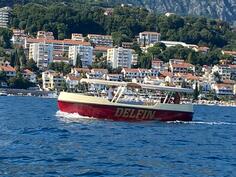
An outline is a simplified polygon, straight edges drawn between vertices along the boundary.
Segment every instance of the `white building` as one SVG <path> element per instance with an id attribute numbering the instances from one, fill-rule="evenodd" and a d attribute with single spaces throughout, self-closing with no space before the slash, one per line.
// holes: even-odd
<path id="1" fill-rule="evenodd" d="M 6 7 L 2 7 L 4 8 L 0 8 L 0 28 L 7 28 L 8 27 L 9 17 L 11 9 L 12 8 Z"/>
<path id="2" fill-rule="evenodd" d="M 11 39 L 13 44 L 16 45 L 24 46 L 22 45 L 24 45 L 24 41 L 27 36 L 24 31 L 25 30 L 17 29 L 13 29 L 13 34 L 12 39 Z"/>
<path id="3" fill-rule="evenodd" d="M 151 32 L 145 31 L 140 33 L 139 34 L 139 43 L 143 46 L 144 46 L 157 43 L 159 42 L 161 38 L 161 34 L 157 32 Z"/>
<path id="4" fill-rule="evenodd" d="M 125 49 L 121 47 L 117 48 L 112 48 L 107 50 L 107 60 L 110 65 L 114 68 L 122 67 L 123 68 L 131 68 L 132 56 L 132 50 L 130 49 Z"/>
<path id="5" fill-rule="evenodd" d="M 65 81 L 62 74 L 51 70 L 47 70 L 49 71 L 42 72 L 42 79 L 43 85 L 43 89 L 47 91 L 52 90 L 62 90 L 63 88 L 63 82 L 65 82 Z"/>
<path id="6" fill-rule="evenodd" d="M 218 72 L 221 77 L 222 81 L 226 80 L 230 80 L 231 76 L 231 69 L 229 65 L 215 65 L 214 67 L 213 65 L 212 71 L 213 75 L 215 72 Z"/>
<path id="7" fill-rule="evenodd" d="M 37 67 L 41 68 L 45 68 L 47 67 L 49 63 L 53 61 L 53 46 L 52 44 L 38 43 L 32 43 L 34 44 L 30 44 L 29 51 L 29 59 L 33 59 L 37 64 Z"/>
<path id="8" fill-rule="evenodd" d="M 104 35 L 92 34 L 88 34 L 87 36 L 90 42 L 96 45 L 104 46 L 108 46 L 112 47 L 113 45 L 113 40 L 111 35 Z"/>
<path id="9" fill-rule="evenodd" d="M 74 66 L 76 65 L 77 56 L 79 55 L 82 62 L 82 67 L 87 67 L 92 64 L 93 58 L 93 47 L 89 46 L 86 46 L 81 45 L 77 46 L 70 46 L 69 49 L 69 58 Z"/>

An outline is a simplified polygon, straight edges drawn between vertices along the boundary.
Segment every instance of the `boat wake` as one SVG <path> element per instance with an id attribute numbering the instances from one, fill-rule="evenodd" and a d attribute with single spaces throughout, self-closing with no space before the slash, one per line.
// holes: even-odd
<path id="1" fill-rule="evenodd" d="M 184 121 L 176 121 L 172 122 L 174 121 L 170 121 L 166 123 L 170 123 L 185 124 L 197 124 L 212 125 L 232 125 L 236 126 L 236 123 L 232 122 L 223 122 L 219 121 L 218 123 L 218 121 L 214 122 L 210 122 L 198 121 L 188 121 L 190 122 Z"/>
<path id="2" fill-rule="evenodd" d="M 60 111 L 57 111 L 55 116 L 59 118 L 61 120 L 68 123 L 74 122 L 89 121 L 93 120 L 97 120 L 97 119 L 92 117 L 82 116 L 77 113 L 68 113 Z"/>

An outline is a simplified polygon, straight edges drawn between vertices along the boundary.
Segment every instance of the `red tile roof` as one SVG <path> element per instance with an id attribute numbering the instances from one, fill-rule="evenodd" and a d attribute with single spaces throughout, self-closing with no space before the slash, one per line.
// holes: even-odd
<path id="1" fill-rule="evenodd" d="M 92 45 L 88 42 L 77 41 L 69 39 L 61 40 L 54 40 L 42 38 L 38 39 L 34 38 L 27 38 L 27 40 L 26 38 L 27 42 L 32 43 L 37 43 L 44 42 L 42 43 L 60 44 L 64 44 L 75 45 L 79 45 L 90 46 Z"/>
<path id="2" fill-rule="evenodd" d="M 14 68 L 10 66 L 0 66 L 0 70 L 7 72 L 16 72 L 15 68 Z"/>

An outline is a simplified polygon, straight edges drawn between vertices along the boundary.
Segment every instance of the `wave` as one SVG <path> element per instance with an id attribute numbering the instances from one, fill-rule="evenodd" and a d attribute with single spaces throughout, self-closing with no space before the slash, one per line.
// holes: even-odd
<path id="1" fill-rule="evenodd" d="M 211 122 L 197 121 L 192 121 L 186 122 L 188 121 L 169 121 L 166 123 L 171 123 L 186 124 L 198 124 L 213 125 L 232 125 L 236 126 L 236 123 L 232 122 L 223 122 L 219 121 L 213 122 L 215 121 Z"/>
<path id="2" fill-rule="evenodd" d="M 61 120 L 68 123 L 73 122 L 89 121 L 93 120 L 97 120 L 96 118 L 85 116 L 83 116 L 77 113 L 68 113 L 60 111 L 57 111 L 55 116 L 59 118 Z"/>

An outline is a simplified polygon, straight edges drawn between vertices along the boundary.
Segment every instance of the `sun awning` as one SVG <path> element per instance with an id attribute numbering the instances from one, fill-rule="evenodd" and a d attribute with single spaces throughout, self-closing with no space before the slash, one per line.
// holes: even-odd
<path id="1" fill-rule="evenodd" d="M 111 86 L 121 86 L 126 87 L 139 88 L 155 90 L 166 91 L 175 92 L 192 93 L 193 93 L 193 89 L 186 88 L 172 87 L 168 86 L 164 86 L 149 84 L 144 84 L 128 82 L 109 81 L 105 80 L 93 79 L 84 79 L 84 78 L 80 80 L 81 83 L 96 84 L 106 85 Z"/>

